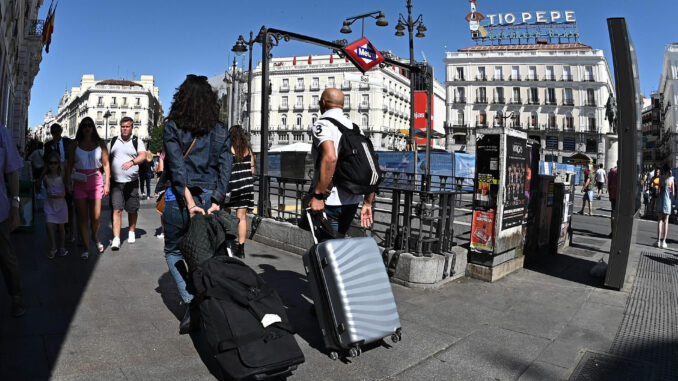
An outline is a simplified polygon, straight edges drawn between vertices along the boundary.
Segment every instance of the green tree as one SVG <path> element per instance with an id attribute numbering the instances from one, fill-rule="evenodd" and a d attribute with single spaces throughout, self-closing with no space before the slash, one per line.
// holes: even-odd
<path id="1" fill-rule="evenodd" d="M 160 126 L 153 128 L 151 132 L 151 138 L 149 146 L 150 151 L 154 153 L 158 153 L 158 152 L 162 151 L 163 145 L 163 137 L 164 125 L 160 125 Z"/>

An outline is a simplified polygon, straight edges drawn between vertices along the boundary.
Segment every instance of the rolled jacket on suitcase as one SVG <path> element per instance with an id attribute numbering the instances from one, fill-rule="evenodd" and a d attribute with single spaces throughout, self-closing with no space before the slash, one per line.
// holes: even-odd
<path id="1" fill-rule="evenodd" d="M 336 361 L 340 354 L 354 357 L 360 354 L 364 345 L 390 337 L 393 342 L 401 341 L 401 325 L 397 308 L 387 273 L 378 246 L 372 237 L 331 239 L 318 243 L 317 237 L 324 232 L 327 236 L 327 222 L 324 216 L 307 213 L 315 245 L 302 257 L 316 311 L 325 344 L 331 358 Z"/>

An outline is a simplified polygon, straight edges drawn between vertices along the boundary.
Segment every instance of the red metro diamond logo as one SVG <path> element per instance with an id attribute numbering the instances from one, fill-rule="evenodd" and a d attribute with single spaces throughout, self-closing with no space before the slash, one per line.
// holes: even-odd
<path id="1" fill-rule="evenodd" d="M 343 51 L 346 55 L 360 71 L 364 73 L 385 60 L 384 58 L 380 53 L 368 40 L 368 39 L 364 37 L 344 47 Z"/>

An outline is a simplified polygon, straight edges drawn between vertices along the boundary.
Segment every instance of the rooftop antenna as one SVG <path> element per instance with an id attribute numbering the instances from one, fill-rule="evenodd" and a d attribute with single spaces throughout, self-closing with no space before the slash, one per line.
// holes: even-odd
<path id="1" fill-rule="evenodd" d="M 423 50 L 421 52 L 423 59 L 424 62 L 427 63 L 427 58 Z"/>

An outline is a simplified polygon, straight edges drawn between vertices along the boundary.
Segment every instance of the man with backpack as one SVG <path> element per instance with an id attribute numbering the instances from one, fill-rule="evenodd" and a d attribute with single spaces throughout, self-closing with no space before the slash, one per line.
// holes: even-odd
<path id="1" fill-rule="evenodd" d="M 363 134 L 359 127 L 351 122 L 343 113 L 344 95 L 340 89 L 328 88 L 322 93 L 319 105 L 322 115 L 312 128 L 313 143 L 312 154 L 315 164 L 313 181 L 311 187 L 311 198 L 309 205 L 313 213 L 325 212 L 333 229 L 343 235 L 348 231 L 359 204 L 363 202 L 361 213 L 361 227 L 368 228 L 373 223 L 372 206 L 375 191 L 382 179 L 379 165 L 370 140 Z"/>
<path id="2" fill-rule="evenodd" d="M 111 246 L 112 250 L 119 250 L 122 213 L 123 209 L 127 210 L 129 224 L 128 243 L 132 244 L 136 241 L 135 231 L 138 210 L 140 206 L 139 195 L 139 164 L 146 162 L 146 149 L 144 143 L 132 134 L 133 128 L 133 119 L 126 116 L 120 120 L 120 136 L 113 137 L 108 145 L 109 159 L 111 166 L 110 200 L 113 212 L 112 216 L 114 237 Z"/>

